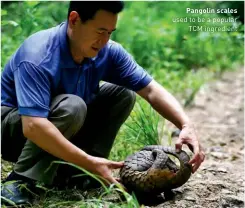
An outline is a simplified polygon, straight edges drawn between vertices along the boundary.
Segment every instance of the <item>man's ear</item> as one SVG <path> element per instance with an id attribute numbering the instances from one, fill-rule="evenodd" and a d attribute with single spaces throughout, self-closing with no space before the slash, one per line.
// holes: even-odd
<path id="1" fill-rule="evenodd" d="M 69 24 L 71 27 L 75 26 L 79 23 L 80 19 L 79 14 L 75 11 L 71 11 L 69 15 Z"/>

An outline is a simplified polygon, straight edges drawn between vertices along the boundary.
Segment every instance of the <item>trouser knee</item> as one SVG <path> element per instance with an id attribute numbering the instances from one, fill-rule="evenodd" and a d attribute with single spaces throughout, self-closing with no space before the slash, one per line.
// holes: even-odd
<path id="1" fill-rule="evenodd" d="M 76 134 L 82 126 L 86 117 L 87 111 L 87 107 L 84 101 L 79 97 L 75 95 L 67 94 L 63 94 L 55 97 L 52 101 L 51 107 L 51 111 L 50 115 L 48 119 L 60 130 L 67 139 L 70 139 L 70 137 Z"/>

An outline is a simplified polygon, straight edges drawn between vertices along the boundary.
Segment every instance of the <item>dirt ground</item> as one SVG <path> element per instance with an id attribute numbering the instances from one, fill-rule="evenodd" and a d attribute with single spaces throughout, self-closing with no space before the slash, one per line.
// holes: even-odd
<path id="1" fill-rule="evenodd" d="M 181 208 L 231 208 L 244 207 L 244 187 L 245 183 L 244 176 L 244 91 L 244 72 L 242 67 L 241 70 L 233 72 L 226 72 L 220 80 L 204 85 L 196 96 L 192 105 L 186 109 L 188 114 L 195 123 L 197 128 L 199 137 L 206 153 L 206 159 L 202 165 L 195 174 L 193 174 L 187 183 L 174 191 L 176 195 L 174 199 L 163 203 L 154 207 Z M 7 172 L 11 169 L 11 164 L 6 163 L 2 163 L 2 177 L 5 177 Z"/>
<path id="2" fill-rule="evenodd" d="M 219 81 L 214 81 L 203 86 L 196 96 L 192 105 L 187 110 L 188 114 L 195 123 L 197 128 L 199 137 L 205 151 L 206 157 L 202 165 L 195 174 L 193 174 L 187 183 L 181 187 L 175 190 L 176 195 L 174 199 L 161 204 L 155 207 L 182 208 L 201 208 L 205 207 L 212 208 L 231 208 L 244 207 L 244 187 L 245 183 L 244 178 L 244 94 L 244 69 L 233 72 L 226 72 Z"/>

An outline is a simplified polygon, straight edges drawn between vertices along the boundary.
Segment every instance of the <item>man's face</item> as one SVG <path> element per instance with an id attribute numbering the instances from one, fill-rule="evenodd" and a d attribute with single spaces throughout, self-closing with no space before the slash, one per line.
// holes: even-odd
<path id="1" fill-rule="evenodd" d="M 95 57 L 101 48 L 102 49 L 109 40 L 111 34 L 116 28 L 117 19 L 118 15 L 104 10 L 98 10 L 95 15 L 93 19 L 87 21 L 84 23 L 82 22 L 77 12 L 70 12 L 69 25 L 70 30 L 71 28 L 70 38 L 73 44 L 73 50 L 75 49 L 77 57 L 81 55 L 88 58 Z"/>

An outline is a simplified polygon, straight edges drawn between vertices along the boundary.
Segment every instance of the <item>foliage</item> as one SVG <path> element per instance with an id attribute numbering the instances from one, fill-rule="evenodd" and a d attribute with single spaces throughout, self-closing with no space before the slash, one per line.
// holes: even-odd
<path id="1" fill-rule="evenodd" d="M 62 21 L 66 20 L 66 7 L 68 6 L 68 2 L 56 2 L 50 3 L 51 2 L 28 1 L 19 1 L 21 2 L 16 2 L 3 6 L 1 12 L 2 22 L 1 20 L 2 31 L 1 46 L 2 44 L 1 57 L 1 67 L 3 68 L 11 56 L 14 52 L 21 44 L 27 37 L 36 32 L 43 29 L 47 29 L 54 26 Z M 56 5 L 59 4 L 59 6 Z"/>
<path id="2" fill-rule="evenodd" d="M 181 92 L 183 99 L 190 99 L 189 95 L 195 93 L 206 80 L 201 81 L 193 88 L 192 84 L 186 78 L 193 72 L 198 75 L 197 71 L 201 68 L 206 70 L 208 78 L 210 73 L 216 73 L 220 74 L 223 70 L 230 69 L 236 63 L 242 63 L 244 55 L 243 46 L 243 26 L 238 21 L 236 24 L 228 23 L 226 25 L 238 27 L 237 31 L 231 32 L 211 32 L 199 31 L 197 32 L 189 31 L 189 25 L 203 26 L 214 26 L 208 22 L 182 23 L 174 23 L 171 21 L 175 18 L 193 17 L 198 18 L 200 14 L 186 14 L 185 8 L 202 8 L 211 7 L 215 8 L 216 4 L 213 2 L 181 2 L 181 4 L 177 2 L 129 2 L 127 10 L 122 13 L 119 23 L 118 30 L 113 37 L 132 53 L 138 63 L 146 68 L 152 75 L 159 82 L 172 92 L 176 93 Z M 218 14 L 203 14 L 201 18 L 218 18 Z"/>

